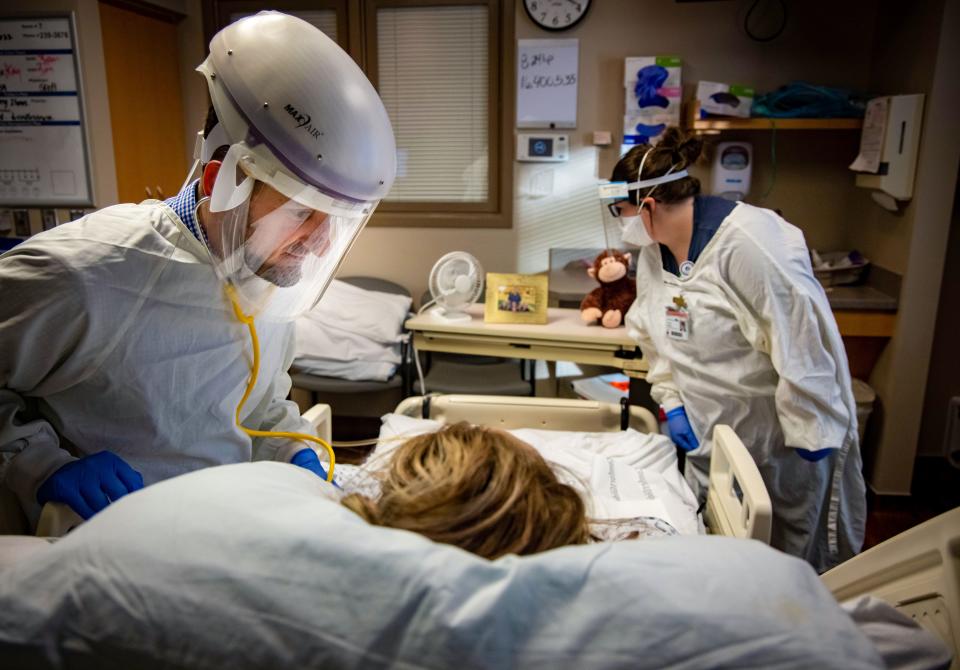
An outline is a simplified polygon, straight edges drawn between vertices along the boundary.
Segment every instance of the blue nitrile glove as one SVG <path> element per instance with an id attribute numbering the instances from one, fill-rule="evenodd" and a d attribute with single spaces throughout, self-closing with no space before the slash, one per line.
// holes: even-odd
<path id="1" fill-rule="evenodd" d="M 821 460 L 830 454 L 835 450 L 829 448 L 812 451 L 801 448 L 796 448 L 795 451 L 800 457 L 809 462 L 816 462 Z"/>
<path id="2" fill-rule="evenodd" d="M 293 464 L 308 470 L 325 480 L 327 479 L 327 474 L 320 461 L 318 456 L 314 450 L 310 448 L 304 448 L 296 453 L 292 458 L 290 462 Z"/>
<path id="3" fill-rule="evenodd" d="M 699 443 L 695 435 L 683 406 L 671 410 L 666 413 L 667 420 L 670 436 L 676 445 L 681 447 L 685 451 L 690 451 L 699 447 Z"/>
<path id="4" fill-rule="evenodd" d="M 144 487 L 142 475 L 113 452 L 101 451 L 63 465 L 45 480 L 37 492 L 37 501 L 41 505 L 51 502 L 65 503 L 84 519 L 88 519 L 111 503 L 129 493 L 139 490 Z"/>

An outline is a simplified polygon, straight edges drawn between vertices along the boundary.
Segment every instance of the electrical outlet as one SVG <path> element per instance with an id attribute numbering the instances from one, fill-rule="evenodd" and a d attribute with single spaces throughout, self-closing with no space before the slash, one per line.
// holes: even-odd
<path id="1" fill-rule="evenodd" d="M 612 135 L 610 131 L 593 131 L 593 144 L 597 146 L 608 146 L 612 144 Z"/>

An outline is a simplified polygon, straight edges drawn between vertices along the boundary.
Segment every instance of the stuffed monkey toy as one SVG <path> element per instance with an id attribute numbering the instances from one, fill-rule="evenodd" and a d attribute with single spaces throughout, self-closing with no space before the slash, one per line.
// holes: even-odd
<path id="1" fill-rule="evenodd" d="M 627 276 L 631 258 L 630 252 L 621 254 L 614 251 L 604 251 L 594 261 L 593 266 L 586 270 L 589 276 L 599 281 L 600 285 L 584 298 L 580 307 L 582 320 L 588 324 L 600 321 L 605 328 L 616 328 L 622 324 L 627 312 L 636 298 L 636 288 L 634 282 Z"/>

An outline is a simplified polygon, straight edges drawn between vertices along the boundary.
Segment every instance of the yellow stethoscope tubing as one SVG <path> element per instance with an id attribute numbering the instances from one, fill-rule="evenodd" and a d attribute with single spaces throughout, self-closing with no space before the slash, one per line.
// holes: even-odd
<path id="1" fill-rule="evenodd" d="M 329 457 L 329 465 L 326 481 L 333 482 L 333 476 L 335 464 L 335 454 L 331 445 L 326 441 L 316 436 L 303 433 L 280 431 L 264 431 L 250 429 L 242 425 L 240 416 L 242 409 L 247 401 L 258 379 L 260 360 L 260 350 L 259 341 L 253 317 L 244 313 L 240 306 L 236 296 L 236 291 L 233 286 L 227 285 L 226 290 L 236 318 L 248 327 L 252 343 L 253 357 L 251 363 L 250 377 L 243 395 L 236 409 L 235 419 L 237 427 L 251 437 L 267 437 L 293 439 L 318 444 L 325 449 Z"/>

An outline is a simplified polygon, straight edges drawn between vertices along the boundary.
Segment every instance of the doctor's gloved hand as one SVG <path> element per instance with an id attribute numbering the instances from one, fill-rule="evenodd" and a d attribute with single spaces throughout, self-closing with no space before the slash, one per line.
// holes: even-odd
<path id="1" fill-rule="evenodd" d="M 699 443 L 695 435 L 684 408 L 685 407 L 681 406 L 668 411 L 666 415 L 670 436 L 674 443 L 679 446 L 685 451 L 690 451 L 699 447 Z"/>
<path id="2" fill-rule="evenodd" d="M 322 479 L 327 480 L 327 474 L 320 461 L 318 456 L 314 450 L 310 448 L 304 448 L 296 453 L 292 458 L 290 462 L 293 464 L 308 470 L 314 473 Z"/>
<path id="3" fill-rule="evenodd" d="M 37 491 L 37 500 L 40 506 L 52 501 L 66 504 L 84 519 L 88 519 L 111 503 L 127 494 L 143 488 L 143 477 L 115 453 L 102 451 L 63 465 L 45 480 Z"/>

